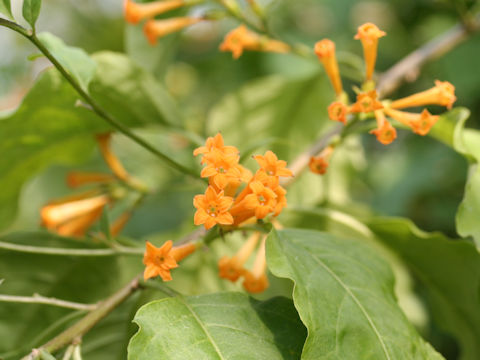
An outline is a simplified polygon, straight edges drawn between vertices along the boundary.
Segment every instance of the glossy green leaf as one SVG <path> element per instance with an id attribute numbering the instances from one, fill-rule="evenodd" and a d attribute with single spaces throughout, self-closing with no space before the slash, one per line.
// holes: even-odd
<path id="1" fill-rule="evenodd" d="M 473 244 L 467 241 L 452 240 L 439 233 L 427 233 L 420 230 L 409 220 L 393 218 L 376 218 L 368 222 L 369 227 L 377 236 L 380 241 L 396 253 L 417 277 L 426 293 L 430 310 L 436 323 L 446 332 L 454 335 L 461 346 L 461 360 L 475 360 L 480 358 L 480 295 L 478 287 L 480 283 L 480 255 Z"/>
<path id="2" fill-rule="evenodd" d="M 0 13 L 6 15 L 8 18 L 13 19 L 13 16 L 11 10 L 11 1 L 9 0 L 0 0 Z"/>
<path id="3" fill-rule="evenodd" d="M 129 344 L 128 360 L 141 360 L 162 359 L 166 360 L 235 359 L 260 359 L 277 360 L 299 359 L 306 332 L 291 301 L 285 298 L 274 298 L 264 302 L 260 302 L 240 293 L 221 293 L 185 298 L 181 297 L 164 299 L 152 302 L 142 307 L 137 313 L 134 320 L 141 327 Z"/>
<path id="4" fill-rule="evenodd" d="M 67 46 L 63 41 L 63 40 L 48 32 L 38 34 L 37 36 L 40 40 L 67 71 L 80 85 L 86 91 L 90 82 L 95 74 L 96 64 L 83 49 Z"/>
<path id="5" fill-rule="evenodd" d="M 24 0 L 23 3 L 22 13 L 25 20 L 30 24 L 32 28 L 35 28 L 35 24 L 37 20 L 40 13 L 41 5 L 42 1 L 40 0 Z"/>
<path id="6" fill-rule="evenodd" d="M 380 359 L 397 360 L 410 359 L 443 359 L 429 344 L 423 341 L 397 305 L 393 291 L 394 279 L 390 266 L 369 247 L 360 241 L 340 238 L 318 231 L 289 229 L 280 231 L 273 231 L 267 242 L 267 260 L 269 268 L 275 275 L 293 280 L 295 284 L 293 296 L 295 305 L 309 333 L 302 354 L 302 359 L 340 359 L 345 360 Z"/>
<path id="7" fill-rule="evenodd" d="M 460 133 L 463 128 L 465 122 L 470 115 L 470 111 L 465 108 L 459 107 L 451 110 L 441 115 L 438 120 L 429 133 L 429 135 L 446 144 L 452 147 L 457 146 L 459 139 Z"/>

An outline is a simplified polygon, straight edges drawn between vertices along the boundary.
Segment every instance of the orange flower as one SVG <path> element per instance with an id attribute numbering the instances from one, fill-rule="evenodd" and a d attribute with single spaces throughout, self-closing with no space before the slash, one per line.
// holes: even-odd
<path id="1" fill-rule="evenodd" d="M 351 112 L 364 113 L 368 113 L 377 110 L 382 109 L 383 105 L 377 99 L 377 94 L 376 89 L 368 92 L 357 95 L 357 102 L 352 105 L 350 109 Z"/>
<path id="2" fill-rule="evenodd" d="M 377 55 L 378 39 L 386 35 L 384 31 L 379 30 L 377 26 L 372 23 L 365 23 L 358 28 L 358 31 L 354 38 L 356 39 L 360 39 L 362 43 L 364 55 L 366 66 L 366 79 L 371 80 L 374 71 L 376 60 Z"/>
<path id="3" fill-rule="evenodd" d="M 181 7 L 185 5 L 185 0 L 175 0 L 155 1 L 147 3 L 136 3 L 131 0 L 125 0 L 124 5 L 125 17 L 126 21 L 132 24 L 135 24 L 146 18 L 151 18 L 155 16 L 177 8 Z"/>
<path id="4" fill-rule="evenodd" d="M 269 285 L 268 279 L 266 275 L 266 264 L 265 247 L 266 237 L 264 237 L 257 253 L 252 271 L 245 271 L 243 275 L 244 277 L 243 287 L 250 293 L 259 293 L 264 291 Z"/>
<path id="5" fill-rule="evenodd" d="M 113 236 L 117 236 L 123 229 L 127 223 L 130 219 L 132 215 L 131 211 L 127 211 L 122 214 L 111 224 L 110 229 L 110 234 Z"/>
<path id="6" fill-rule="evenodd" d="M 334 42 L 328 39 L 323 39 L 315 44 L 314 50 L 320 61 L 321 61 L 330 80 L 337 96 L 341 94 L 343 91 L 338 65 L 335 53 L 335 46 Z"/>
<path id="7" fill-rule="evenodd" d="M 456 100 L 455 91 L 455 87 L 450 83 L 446 81 L 444 82 L 436 80 L 435 82 L 435 86 L 427 90 L 409 96 L 392 102 L 390 107 L 396 109 L 400 109 L 419 106 L 430 105 L 430 104 L 435 105 L 445 106 L 449 109 L 451 109 L 453 104 Z"/>
<path id="8" fill-rule="evenodd" d="M 279 185 L 273 189 L 274 192 L 277 197 L 276 198 L 276 204 L 274 208 L 274 216 L 276 216 L 280 215 L 281 211 L 287 206 L 287 202 L 286 195 L 287 191 L 282 187 Z"/>
<path id="9" fill-rule="evenodd" d="M 247 214 L 247 218 L 253 216 L 254 216 L 258 219 L 264 219 L 269 213 L 274 211 L 277 201 L 277 196 L 273 190 L 258 181 L 252 181 L 248 186 L 251 192 L 250 194 L 246 195 L 244 199 L 237 204 L 233 206 L 230 212 L 233 216 Z M 235 219 L 235 224 L 240 224 L 239 219 L 246 220 L 243 215 Z"/>
<path id="10" fill-rule="evenodd" d="M 254 158 L 260 166 L 265 171 L 268 176 L 274 176 L 289 177 L 293 176 L 293 172 L 290 169 L 286 168 L 287 164 L 285 160 L 278 160 L 277 156 L 271 151 L 267 151 L 264 156 L 260 155 L 256 155 Z"/>
<path id="11" fill-rule="evenodd" d="M 203 224 L 207 230 L 218 224 L 225 225 L 229 225 L 233 224 L 233 218 L 229 211 L 229 209 L 233 203 L 233 198 L 225 196 L 223 190 L 217 193 L 213 187 L 209 186 L 204 195 L 196 195 L 194 198 L 193 203 L 197 210 L 194 217 L 194 224 L 199 225 Z"/>
<path id="12" fill-rule="evenodd" d="M 60 235 L 64 236 L 83 237 L 88 229 L 99 219 L 102 213 L 103 208 L 98 208 L 84 215 L 79 216 L 71 219 L 61 224 L 56 227 L 55 232 Z"/>
<path id="13" fill-rule="evenodd" d="M 233 282 L 237 281 L 240 276 L 242 276 L 245 270 L 244 270 L 243 266 L 250 256 L 254 249 L 260 237 L 260 233 L 256 232 L 251 236 L 247 240 L 236 254 L 231 258 L 225 256 L 220 259 L 218 264 L 219 270 L 219 276 L 222 278 L 227 279 Z"/>
<path id="14" fill-rule="evenodd" d="M 115 155 L 111 150 L 111 133 L 106 133 L 97 135 L 97 142 L 99 146 L 102 155 L 105 161 L 116 177 L 124 181 L 127 181 L 129 177 L 128 173 Z"/>
<path id="15" fill-rule="evenodd" d="M 251 31 L 244 25 L 240 25 L 228 33 L 220 46 L 220 51 L 231 51 L 234 59 L 238 59 L 242 54 L 244 50 L 286 53 L 290 51 L 290 46 L 283 42 L 263 37 L 256 33 Z"/>
<path id="16" fill-rule="evenodd" d="M 207 138 L 205 145 L 200 147 L 196 148 L 193 153 L 194 156 L 203 155 L 213 152 L 217 151 L 225 155 L 237 155 L 239 152 L 237 148 L 233 146 L 225 146 L 223 138 L 221 133 L 217 133 L 214 137 Z M 206 160 L 202 159 L 201 163 L 203 164 Z"/>
<path id="17" fill-rule="evenodd" d="M 94 183 L 109 183 L 115 181 L 115 177 L 109 174 L 98 173 L 88 172 L 80 172 L 72 171 L 67 174 L 67 186 L 74 188 L 84 185 Z"/>
<path id="18" fill-rule="evenodd" d="M 377 129 L 369 131 L 376 136 L 378 141 L 384 145 L 387 145 L 393 142 L 397 136 L 395 128 L 386 120 L 383 110 L 376 110 L 375 115 L 377 122 Z"/>
<path id="19" fill-rule="evenodd" d="M 322 175 L 326 173 L 329 165 L 329 160 L 333 152 L 334 148 L 333 146 L 329 146 L 323 150 L 322 150 L 318 156 L 311 157 L 309 163 L 309 167 L 311 171 L 312 172 L 316 174 Z"/>
<path id="20" fill-rule="evenodd" d="M 201 177 L 205 178 L 209 178 L 211 185 L 214 185 L 218 189 L 223 190 L 231 183 L 235 183 L 238 187 L 244 173 L 242 166 L 238 164 L 239 159 L 239 155 L 224 155 L 217 151 L 205 155 L 204 159 L 207 163 L 207 166 L 201 171 Z"/>
<path id="21" fill-rule="evenodd" d="M 384 109 L 386 114 L 391 117 L 405 125 L 411 127 L 413 131 L 417 134 L 424 136 L 429 132 L 431 128 L 438 120 L 440 116 L 433 115 L 428 112 L 428 110 L 424 109 L 421 114 L 410 113 L 396 110 L 388 108 Z"/>
<path id="22" fill-rule="evenodd" d="M 173 244 L 170 239 L 159 248 L 156 247 L 148 241 L 146 243 L 146 250 L 144 254 L 143 262 L 146 267 L 144 273 L 144 280 L 146 280 L 153 277 L 160 276 L 164 282 L 172 280 L 170 272 L 171 269 L 178 267 L 177 262 L 181 260 L 196 250 L 196 245 L 191 243 L 178 247 L 173 248 Z"/>
<path id="23" fill-rule="evenodd" d="M 346 124 L 347 120 L 347 115 L 349 111 L 348 107 L 343 103 L 338 101 L 335 101 L 330 104 L 328 108 L 328 114 L 330 119 L 336 121 L 343 122 L 341 123 Z"/>
<path id="24" fill-rule="evenodd" d="M 177 32 L 181 30 L 186 27 L 190 26 L 201 21 L 201 18 L 184 17 L 178 17 L 174 18 L 160 20 L 148 20 L 145 24 L 143 29 L 144 33 L 148 40 L 151 45 L 156 45 L 157 39 L 165 36 L 171 33 Z"/>

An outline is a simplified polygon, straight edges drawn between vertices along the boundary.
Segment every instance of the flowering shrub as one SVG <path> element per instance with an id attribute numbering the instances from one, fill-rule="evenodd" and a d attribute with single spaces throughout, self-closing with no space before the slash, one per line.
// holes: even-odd
<path id="1" fill-rule="evenodd" d="M 456 104 L 471 104 L 477 117 L 479 99 L 467 101 L 473 88 L 459 74 L 461 43 L 472 53 L 478 52 L 479 8 L 469 0 L 446 6 L 460 24 L 426 42 L 403 33 L 394 15 L 394 2 L 360 2 L 347 8 L 355 20 L 343 27 L 330 24 L 336 2 L 231 0 L 186 0 L 120 1 L 85 16 L 87 4 L 63 4 L 76 9 L 63 38 L 38 30 L 58 26 L 46 1 L 23 0 L 20 12 L 7 0 L 0 1 L 0 32 L 26 39 L 39 75 L 27 86 L 15 70 L 25 62 L 9 60 L 10 96 L 0 97 L 0 114 L 2 207 L 0 211 L 0 359 L 127 359 L 131 360 L 182 359 L 452 359 L 473 360 L 480 359 L 480 221 L 479 130 L 464 127 L 470 111 Z M 424 65 L 447 54 L 455 58 L 454 72 Z M 468 68 L 468 81 L 478 87 L 474 68 Z M 125 30 L 123 51 L 113 44 L 122 39 L 118 24 Z M 12 42 L 4 53 L 22 52 Z M 77 41 L 93 53 L 66 44 Z M 400 45 L 417 46 L 410 54 Z M 75 35 L 89 36 L 84 45 Z M 431 14 L 443 13 L 433 6 Z"/>

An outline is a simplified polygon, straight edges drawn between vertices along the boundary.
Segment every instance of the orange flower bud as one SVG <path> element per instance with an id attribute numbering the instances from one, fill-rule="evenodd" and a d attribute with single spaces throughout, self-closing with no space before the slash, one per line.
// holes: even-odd
<path id="1" fill-rule="evenodd" d="M 377 26 L 372 23 L 366 23 L 358 28 L 358 31 L 354 38 L 356 39 L 360 39 L 362 43 L 364 53 L 364 57 L 366 65 L 366 79 L 371 80 L 374 71 L 377 55 L 378 39 L 386 35 L 384 31 L 379 30 Z"/>
<path id="2" fill-rule="evenodd" d="M 58 226 L 55 230 L 56 233 L 62 236 L 69 236 L 80 237 L 84 236 L 86 232 L 100 217 L 104 208 L 93 209 L 91 212 L 85 214 L 78 217 L 73 218 Z"/>
<path id="3" fill-rule="evenodd" d="M 378 141 L 384 145 L 387 145 L 391 143 L 395 140 L 397 135 L 396 130 L 386 119 L 383 110 L 376 110 L 375 115 L 377 122 L 377 129 L 369 131 L 376 136 Z"/>
<path id="4" fill-rule="evenodd" d="M 415 133 L 423 136 L 427 134 L 430 130 L 433 125 L 439 120 L 439 116 L 433 115 L 428 112 L 428 110 L 424 109 L 421 114 L 410 113 L 396 110 L 390 108 L 386 108 L 385 113 L 392 118 L 411 128 Z"/>
<path id="5" fill-rule="evenodd" d="M 144 33 L 148 40 L 151 45 L 156 45 L 157 39 L 165 36 L 171 33 L 177 32 L 185 28 L 201 21 L 201 18 L 184 17 L 176 17 L 178 18 L 173 18 L 161 20 L 148 20 L 145 24 L 143 29 Z"/>
<path id="6" fill-rule="evenodd" d="M 112 134 L 108 133 L 97 135 L 97 142 L 99 146 L 102 155 L 105 161 L 116 177 L 124 181 L 126 181 L 129 177 L 128 173 L 115 155 L 111 150 L 111 135 Z"/>
<path id="7" fill-rule="evenodd" d="M 175 0 L 155 1 L 147 3 L 136 3 L 131 0 L 125 0 L 124 5 L 125 17 L 126 21 L 132 24 L 135 24 L 146 18 L 151 18 L 155 16 L 177 8 L 181 7 L 185 5 L 185 0 Z"/>
<path id="8" fill-rule="evenodd" d="M 401 109 L 411 107 L 421 106 L 428 105 L 436 105 L 445 106 L 449 109 L 451 109 L 453 104 L 456 100 L 455 91 L 455 87 L 450 83 L 446 81 L 442 82 L 437 80 L 435 82 L 435 86 L 427 90 L 409 96 L 392 102 L 390 107 L 394 109 Z"/>
<path id="9" fill-rule="evenodd" d="M 328 114 L 330 119 L 336 121 L 343 122 L 341 123 L 346 124 L 347 120 L 347 115 L 349 111 L 348 107 L 343 103 L 338 101 L 335 101 L 330 104 L 328 108 Z"/>
<path id="10" fill-rule="evenodd" d="M 377 110 L 382 109 L 383 105 L 377 99 L 377 93 L 375 89 L 366 93 L 362 93 L 357 96 L 357 102 L 352 105 L 349 112 L 355 112 L 368 113 Z"/>
<path id="11" fill-rule="evenodd" d="M 315 44 L 314 50 L 319 59 L 322 63 L 324 67 L 326 73 L 330 80 L 335 92 L 338 97 L 343 91 L 343 89 L 341 80 L 337 61 L 335 53 L 335 46 L 334 42 L 328 39 L 323 39 Z"/>

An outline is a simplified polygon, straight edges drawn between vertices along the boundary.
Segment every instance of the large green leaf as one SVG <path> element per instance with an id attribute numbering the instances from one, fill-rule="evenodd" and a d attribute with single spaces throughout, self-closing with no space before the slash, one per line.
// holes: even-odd
<path id="1" fill-rule="evenodd" d="M 132 360 L 162 359 L 166 360 L 237 359 L 261 359 L 276 360 L 298 359 L 306 334 L 305 328 L 299 319 L 291 300 L 284 298 L 274 298 L 264 302 L 260 302 L 240 293 L 220 293 L 186 298 L 180 297 L 164 299 L 147 304 L 138 311 L 134 321 L 141 327 L 129 344 L 128 358 Z"/>
<path id="2" fill-rule="evenodd" d="M 48 32 L 39 33 L 38 37 L 41 41 L 73 78 L 77 81 L 84 90 L 87 90 L 89 84 L 95 74 L 96 64 L 83 49 L 67 46 L 63 41 L 63 40 Z"/>
<path id="3" fill-rule="evenodd" d="M 430 309 L 436 322 L 444 331 L 454 335 L 461 346 L 461 360 L 475 360 L 480 358 L 480 295 L 478 287 L 480 283 L 480 255 L 471 242 L 451 240 L 439 233 L 426 233 L 420 230 L 410 220 L 391 218 L 376 218 L 368 222 L 369 227 L 377 236 L 380 241 L 396 253 L 405 263 L 417 277 L 425 289 Z"/>
<path id="4" fill-rule="evenodd" d="M 21 253 L 0 249 L 0 276 L 5 279 L 0 289 L 1 294 L 30 296 L 36 293 L 45 296 L 83 303 L 95 303 L 110 295 L 123 286 L 142 270 L 141 256 L 79 257 Z M 78 321 L 80 314 L 72 318 L 74 311 L 46 305 L 9 303 L 1 302 L 0 310 L 0 358 L 8 360 L 18 359 L 30 351 L 33 347 L 37 347 L 57 334 L 74 321 Z M 84 354 L 87 359 L 117 360 L 123 355 L 117 351 L 123 341 L 126 347 L 130 311 L 135 304 L 130 303 L 97 325 L 84 339 Z M 5 242 L 11 242 L 16 244 L 68 248 L 93 248 L 99 246 L 92 243 L 87 243 L 74 239 L 61 238 L 45 232 L 11 234 L 0 239 Z M 103 347 L 95 347 L 95 343 L 102 343 Z"/>
<path id="5" fill-rule="evenodd" d="M 339 238 L 318 231 L 289 229 L 280 231 L 273 231 L 267 242 L 267 259 L 269 268 L 275 275 L 293 280 L 295 284 L 293 296 L 296 308 L 309 333 L 302 354 L 302 359 L 353 359 L 357 360 L 366 359 L 438 359 L 442 358 L 430 345 L 423 341 L 397 305 L 393 292 L 394 277 L 387 263 L 366 245 L 358 241 Z"/>
<path id="6" fill-rule="evenodd" d="M 13 19 L 13 16 L 11 10 L 11 4 L 10 0 L 0 0 L 0 13 L 5 15 L 11 19 Z"/>

